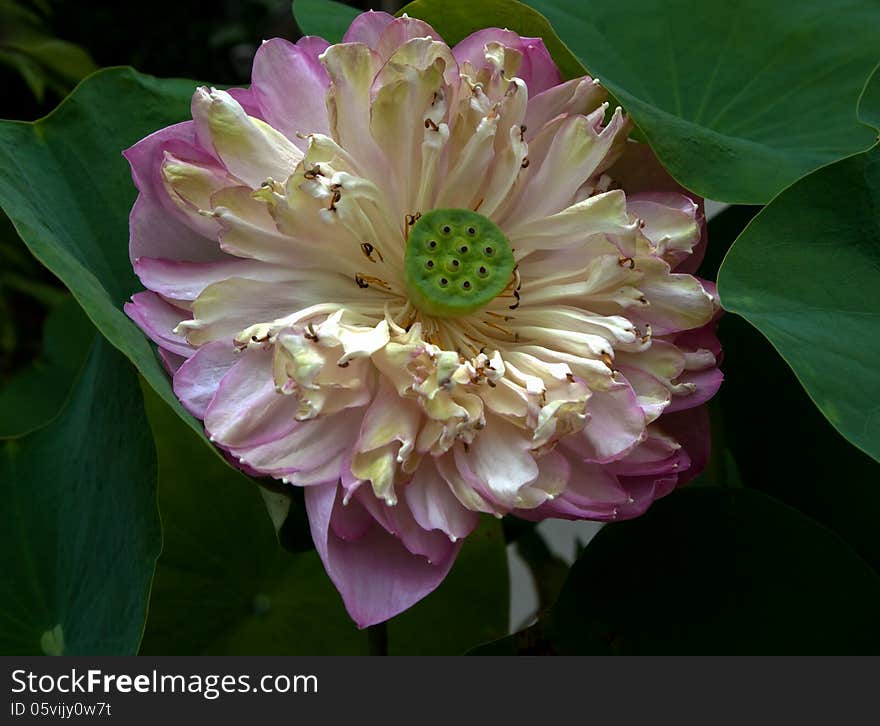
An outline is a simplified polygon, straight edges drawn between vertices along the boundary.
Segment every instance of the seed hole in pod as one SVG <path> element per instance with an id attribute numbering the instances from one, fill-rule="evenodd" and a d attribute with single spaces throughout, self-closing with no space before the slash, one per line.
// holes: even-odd
<path id="1" fill-rule="evenodd" d="M 479 269 L 479 274 L 482 278 L 483 277 L 487 276 L 488 274 L 487 268 L 483 267 L 482 265 Z"/>
<path id="2" fill-rule="evenodd" d="M 428 269 L 432 269 L 434 266 L 434 261 L 432 260 L 428 260 L 425 265 Z"/>
<path id="3" fill-rule="evenodd" d="M 459 250 L 462 254 L 466 254 L 468 251 L 468 247 L 466 246 L 461 246 Z"/>
<path id="4" fill-rule="evenodd" d="M 449 234 L 451 231 L 451 227 L 448 225 L 444 225 L 442 228 L 442 232 L 445 234 Z"/>
<path id="5" fill-rule="evenodd" d="M 490 256 L 494 254 L 494 248 L 489 246 L 485 247 L 484 251 L 486 255 Z"/>
<path id="6" fill-rule="evenodd" d="M 448 279 L 446 278 L 441 278 L 439 281 L 439 285 L 442 287 L 446 287 L 448 284 Z"/>
<path id="7" fill-rule="evenodd" d="M 458 268 L 460 263 L 458 259 L 453 259 L 451 262 L 452 266 Z"/>
<path id="8" fill-rule="evenodd" d="M 436 240 L 430 240 L 428 243 L 428 247 L 431 249 L 436 249 L 437 245 L 437 244 Z"/>
<path id="9" fill-rule="evenodd" d="M 463 289 L 468 290 L 470 290 L 471 286 L 471 282 L 469 280 L 465 280 L 462 284 Z"/>
<path id="10" fill-rule="evenodd" d="M 476 229 L 472 226 L 471 226 L 467 228 L 467 233 L 472 236 L 476 234 Z"/>

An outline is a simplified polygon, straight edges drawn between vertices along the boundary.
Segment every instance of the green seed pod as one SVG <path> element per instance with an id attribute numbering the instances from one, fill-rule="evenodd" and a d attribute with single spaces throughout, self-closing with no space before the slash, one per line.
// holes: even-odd
<path id="1" fill-rule="evenodd" d="M 421 312 L 438 317 L 455 317 L 471 313 L 483 307 L 500 294 L 509 284 L 515 265 L 513 254 L 507 239 L 500 229 L 487 217 L 465 209 L 434 209 L 422 215 L 410 230 L 405 257 L 405 282 L 412 302 Z"/>

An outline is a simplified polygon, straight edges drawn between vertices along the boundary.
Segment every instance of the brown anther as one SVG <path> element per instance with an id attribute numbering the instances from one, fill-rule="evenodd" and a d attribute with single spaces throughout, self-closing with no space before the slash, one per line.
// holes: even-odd
<path id="1" fill-rule="evenodd" d="M 522 162 L 520 167 L 524 169 L 529 167 L 530 163 L 528 157 L 525 157 Z"/>
<path id="2" fill-rule="evenodd" d="M 626 267 L 631 270 L 635 268 L 635 262 L 633 258 L 626 256 L 619 256 L 618 260 L 618 264 L 623 267 Z"/>
<path id="3" fill-rule="evenodd" d="M 391 291 L 391 286 L 385 281 L 380 278 L 360 273 L 356 273 L 355 278 L 358 283 L 359 287 L 365 288 L 375 285 L 387 291 Z"/>
<path id="4" fill-rule="evenodd" d="M 492 380 L 487 378 L 486 381 L 486 382 L 489 386 L 489 387 L 493 388 L 497 387 L 497 384 Z"/>
<path id="5" fill-rule="evenodd" d="M 347 368 L 350 364 L 350 362 L 349 361 L 345 361 L 337 364 L 341 368 Z"/>
<path id="6" fill-rule="evenodd" d="M 525 125 L 521 125 L 520 128 L 520 141 L 524 143 L 524 136 L 527 130 L 527 126 Z"/>
<path id="7" fill-rule="evenodd" d="M 518 308 L 521 302 L 520 298 L 520 294 L 518 290 L 514 290 L 513 295 L 516 301 L 517 302 L 507 307 L 511 310 L 514 310 Z"/>
<path id="8" fill-rule="evenodd" d="M 314 164 L 311 169 L 307 170 L 304 174 L 304 178 L 308 180 L 314 180 L 318 176 L 324 176 L 320 168 L 319 164 Z"/>
<path id="9" fill-rule="evenodd" d="M 607 352 L 603 352 L 600 356 L 603 362 L 611 371 L 615 370 L 613 366 L 613 358 Z"/>
<path id="10" fill-rule="evenodd" d="M 641 304 L 645 305 L 649 304 L 649 302 L 644 295 L 640 295 L 637 299 Z"/>
<path id="11" fill-rule="evenodd" d="M 472 211 L 477 212 L 478 211 L 484 201 L 485 200 L 482 196 L 474 207 Z"/>
<path id="12" fill-rule="evenodd" d="M 424 122 L 425 128 L 427 129 L 429 128 L 434 131 L 439 131 L 439 127 L 431 118 L 426 118 Z"/>
<path id="13" fill-rule="evenodd" d="M 319 338 L 311 322 L 307 323 L 307 331 L 304 337 L 317 343 Z"/>
<path id="14" fill-rule="evenodd" d="M 569 383 L 573 383 L 577 382 L 573 374 L 569 372 L 570 373 L 566 373 L 566 377 Z"/>
<path id="15" fill-rule="evenodd" d="M 372 257 L 374 251 L 378 257 L 379 261 L 384 262 L 384 259 L 381 253 L 372 243 L 368 242 L 363 242 L 360 246 L 363 253 L 371 262 L 376 263 L 377 260 Z"/>
<path id="16" fill-rule="evenodd" d="M 421 218 L 421 214 L 422 213 L 418 212 L 414 214 L 409 214 L 405 215 L 405 221 L 407 226 L 412 226 Z"/>
<path id="17" fill-rule="evenodd" d="M 330 204 L 328 208 L 330 212 L 331 211 L 336 212 L 336 205 L 341 199 L 341 185 L 337 184 L 330 185 L 330 191 L 332 192 Z"/>

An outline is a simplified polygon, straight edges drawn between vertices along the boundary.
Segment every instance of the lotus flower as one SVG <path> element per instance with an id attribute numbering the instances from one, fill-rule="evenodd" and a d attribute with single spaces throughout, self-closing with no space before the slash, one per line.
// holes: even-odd
<path id="1" fill-rule="evenodd" d="M 714 321 L 718 308 L 713 287 L 693 276 L 703 245 L 702 203 L 676 187 L 645 146 L 626 140 L 631 126 L 619 107 L 611 112 L 604 89 L 589 76 L 564 81 L 541 40 L 498 29 L 483 29 L 450 48 L 428 24 L 372 11 L 356 18 L 340 45 L 314 38 L 266 41 L 257 52 L 249 89 L 196 89 L 191 120 L 156 132 L 125 152 L 140 194 L 130 215 L 130 260 L 147 291 L 135 294 L 125 310 L 158 346 L 181 403 L 202 421 L 210 440 L 246 472 L 303 488 L 316 549 L 355 622 L 362 627 L 394 617 L 441 583 L 480 515 L 606 520 L 631 518 L 701 470 L 708 454 L 705 402 L 721 384 Z"/>

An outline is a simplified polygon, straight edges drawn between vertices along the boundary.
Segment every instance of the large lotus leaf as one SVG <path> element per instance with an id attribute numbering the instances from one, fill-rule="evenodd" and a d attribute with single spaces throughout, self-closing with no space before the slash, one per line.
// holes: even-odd
<path id="1" fill-rule="evenodd" d="M 196 84 L 192 81 L 156 79 L 125 67 L 102 70 L 85 79 L 49 116 L 34 122 L 0 121 L 0 204 L 35 257 L 51 270 L 69 289 L 102 334 L 134 363 L 147 381 L 200 435 L 201 427 L 181 407 L 172 393 L 168 378 L 145 336 L 123 313 L 122 304 L 141 287 L 133 273 L 128 254 L 128 216 L 136 195 L 122 151 L 153 131 L 185 119 L 189 113 L 189 101 Z"/>
<path id="2" fill-rule="evenodd" d="M 151 579 L 161 544 L 156 497 L 156 459 L 137 379 L 128 361 L 98 336 L 68 404 L 51 424 L 27 436 L 0 442 L 0 571 L 0 653 L 8 655 L 133 655 L 137 650 L 143 628 Z"/>
<path id="3" fill-rule="evenodd" d="M 23 435 L 44 426 L 60 411 L 70 392 L 76 377 L 82 367 L 94 338 L 95 330 L 77 303 L 69 297 L 50 310 L 44 323 L 42 351 L 38 358 L 10 378 L 0 389 L 0 438 L 9 438 Z"/>
<path id="4" fill-rule="evenodd" d="M 811 397 L 835 428 L 852 443 L 880 461 L 880 376 L 876 373 L 880 352 L 880 145 L 812 173 L 783 192 L 752 221 L 730 250 L 717 277 L 723 307 L 742 316 L 760 330 L 787 361 Z M 860 109 L 863 120 L 880 119 L 880 73 L 875 73 L 867 86 Z M 773 388 L 766 389 L 767 406 L 774 406 Z"/>

